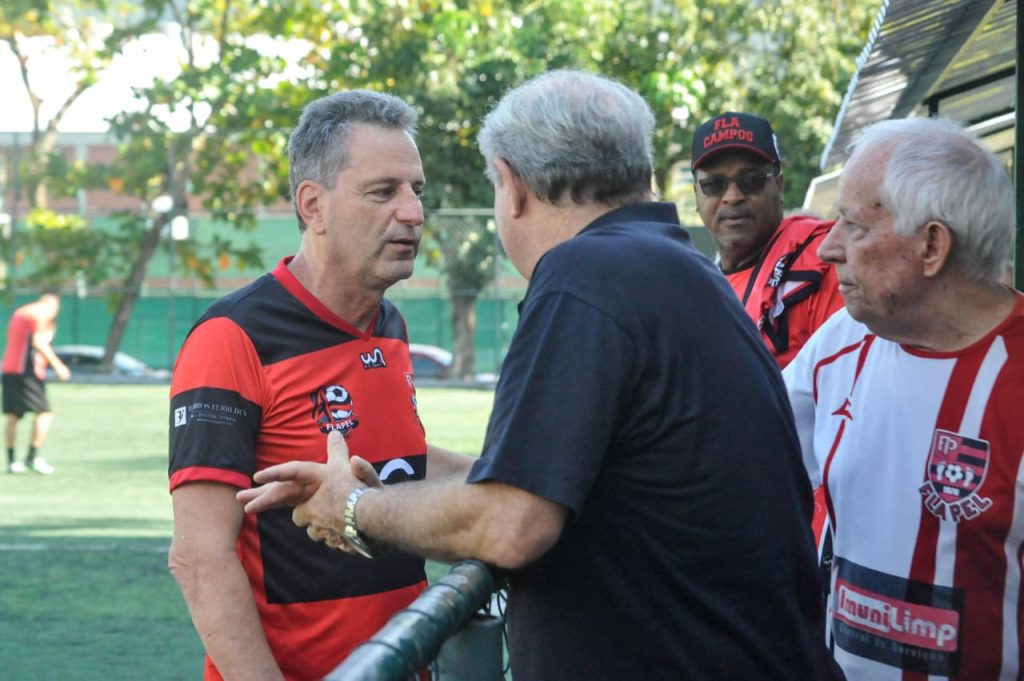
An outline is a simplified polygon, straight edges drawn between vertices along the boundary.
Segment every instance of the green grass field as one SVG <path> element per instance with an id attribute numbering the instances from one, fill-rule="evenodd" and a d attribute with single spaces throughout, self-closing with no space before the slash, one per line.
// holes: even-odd
<path id="1" fill-rule="evenodd" d="M 0 678 L 15 680 L 103 681 L 200 679 L 202 650 L 176 585 L 166 568 L 166 555 L 172 530 L 170 497 L 167 491 L 167 386 L 56 385 L 48 386 L 56 418 L 43 454 L 58 470 L 54 476 L 0 474 Z M 431 443 L 465 453 L 478 454 L 493 395 L 488 391 L 419 389 L 419 409 Z M 29 428 L 26 418 L 19 433 L 19 457 L 23 456 Z M 430 565 L 433 578 L 445 573 L 446 566 Z"/>

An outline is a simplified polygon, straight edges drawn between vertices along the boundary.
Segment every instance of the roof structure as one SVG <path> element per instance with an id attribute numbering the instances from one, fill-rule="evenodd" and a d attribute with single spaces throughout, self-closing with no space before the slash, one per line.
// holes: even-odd
<path id="1" fill-rule="evenodd" d="M 846 161 L 846 148 L 863 126 L 880 120 L 915 115 L 943 115 L 971 126 L 993 150 L 1008 157 L 1014 143 L 1016 40 L 1017 0 L 885 0 L 857 64 L 857 71 L 850 84 L 820 164 L 823 171 L 831 171 Z"/>
<path id="2" fill-rule="evenodd" d="M 966 125 L 1013 170 L 1016 193 L 1016 232 L 1013 273 L 1015 287 L 1024 291 L 1024 163 L 1014 159 L 1024 144 L 1024 130 L 1016 127 L 1016 111 L 1024 102 L 1024 79 L 1019 68 L 1020 41 L 1024 39 L 1024 22 L 1017 12 L 1017 0 L 884 0 L 846 94 L 820 162 L 823 174 L 812 182 L 805 197 L 803 209 L 822 214 L 832 214 L 839 170 L 848 158 L 847 148 L 862 127 L 881 120 L 918 115 L 937 115 L 951 118 Z"/>

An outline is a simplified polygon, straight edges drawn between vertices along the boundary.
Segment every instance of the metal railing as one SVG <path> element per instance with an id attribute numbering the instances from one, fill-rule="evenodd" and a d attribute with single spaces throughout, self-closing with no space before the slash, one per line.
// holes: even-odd
<path id="1" fill-rule="evenodd" d="M 474 614 L 487 604 L 495 587 L 494 579 L 489 569 L 478 561 L 466 560 L 454 563 L 448 575 L 431 585 L 409 606 L 395 614 L 377 634 L 354 650 L 349 657 L 326 677 L 324 681 L 401 681 L 412 678 L 436 659 L 440 668 L 434 677 L 438 681 L 487 681 L 503 679 L 500 621 L 490 616 L 475 618 Z M 443 645 L 450 648 L 453 659 L 446 665 Z"/>

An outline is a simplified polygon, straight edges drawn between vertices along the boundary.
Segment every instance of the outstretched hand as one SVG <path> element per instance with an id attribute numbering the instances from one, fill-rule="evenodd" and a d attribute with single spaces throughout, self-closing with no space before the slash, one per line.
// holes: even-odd
<path id="1" fill-rule="evenodd" d="M 256 473 L 253 479 L 262 486 L 238 492 L 237 497 L 247 513 L 255 513 L 284 506 L 295 506 L 292 516 L 295 525 L 307 528 L 307 532 L 312 539 L 325 542 L 332 547 L 349 550 L 344 540 L 344 505 L 349 494 L 355 487 L 364 486 L 378 487 L 382 484 L 372 464 L 357 456 L 349 456 L 347 444 L 340 432 L 330 432 L 327 441 L 327 464 L 304 461 L 295 461 L 273 466 Z"/>
<path id="2" fill-rule="evenodd" d="M 294 461 L 267 468 L 254 474 L 254 481 L 266 484 L 239 491 L 235 497 L 243 503 L 245 512 L 256 513 L 285 506 L 295 506 L 305 502 L 317 491 L 325 474 L 327 465 L 308 461 Z"/>

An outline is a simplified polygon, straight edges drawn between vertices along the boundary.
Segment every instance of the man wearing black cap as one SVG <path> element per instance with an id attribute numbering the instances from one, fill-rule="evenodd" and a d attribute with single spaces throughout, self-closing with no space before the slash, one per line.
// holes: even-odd
<path id="1" fill-rule="evenodd" d="M 698 126 L 692 141 L 692 167 L 698 212 L 717 245 L 720 266 L 750 316 L 759 327 L 763 339 L 781 368 L 786 366 L 818 326 L 843 305 L 834 269 L 817 257 L 818 245 L 834 223 L 800 215 L 783 218 L 783 178 L 778 140 L 766 118 L 744 113 L 724 112 Z"/>

